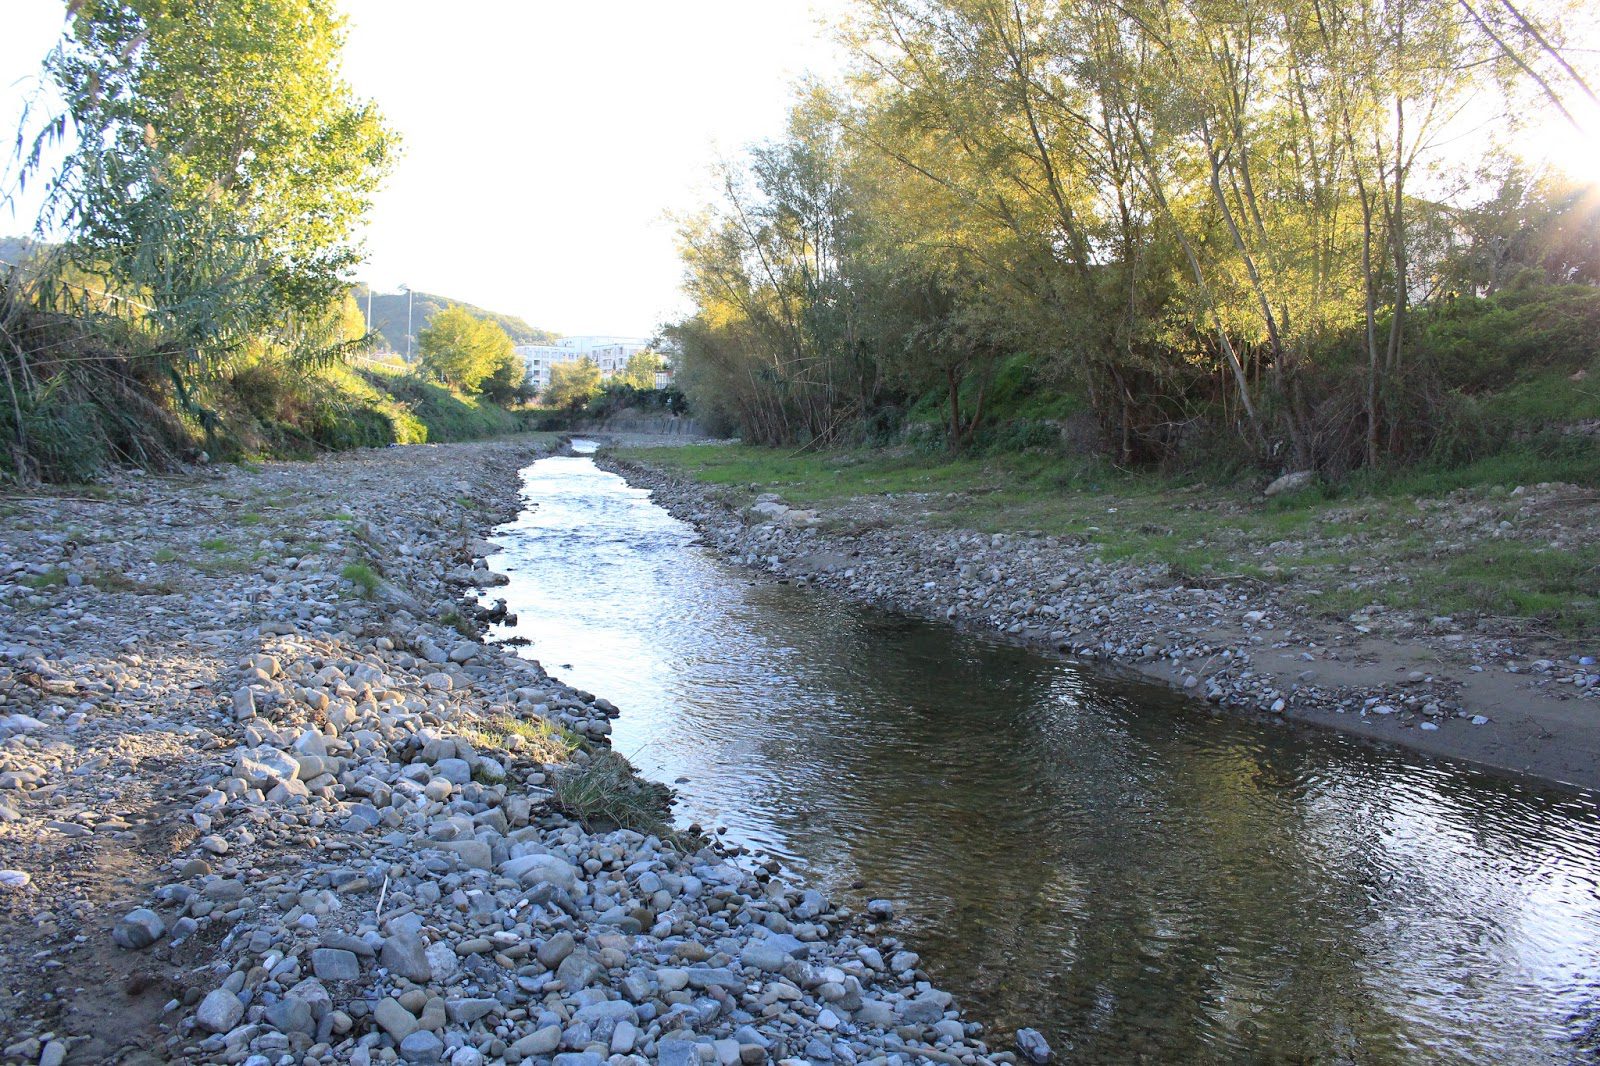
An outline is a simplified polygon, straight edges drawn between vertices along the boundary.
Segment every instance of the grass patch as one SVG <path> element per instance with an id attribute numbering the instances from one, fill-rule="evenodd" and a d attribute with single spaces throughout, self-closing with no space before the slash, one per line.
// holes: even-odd
<path id="1" fill-rule="evenodd" d="M 66 584 L 67 574 L 65 570 L 58 568 L 53 568 L 43 573 L 31 575 L 23 579 L 23 584 L 36 590 L 41 590 Z"/>
<path id="2" fill-rule="evenodd" d="M 527 755 L 544 763 L 563 763 L 581 746 L 581 738 L 566 728 L 541 718 L 517 718 L 507 715 L 498 715 L 490 718 L 480 720 L 462 730 L 463 735 L 476 747 L 492 750 L 512 750 Z"/>
<path id="3" fill-rule="evenodd" d="M 1510 540 L 1480 543 L 1431 563 L 1424 572 L 1409 579 L 1397 577 L 1378 585 L 1339 586 L 1307 601 L 1321 613 L 1343 618 L 1373 605 L 1465 620 L 1476 618 L 1530 624 L 1574 638 L 1600 631 L 1600 546 L 1560 549 Z"/>
<path id="4" fill-rule="evenodd" d="M 89 577 L 88 583 L 101 591 L 109 593 L 128 593 L 139 595 L 161 596 L 174 594 L 182 590 L 178 586 L 168 580 L 160 580 L 153 582 L 144 582 L 133 579 L 120 572 L 112 571 L 99 571 Z"/>
<path id="5" fill-rule="evenodd" d="M 376 594 L 381 582 L 379 575 L 367 564 L 353 562 L 345 566 L 341 572 L 341 576 L 352 583 L 363 597 L 370 599 Z"/>
<path id="6" fill-rule="evenodd" d="M 230 542 L 222 538 L 208 538 L 200 542 L 200 547 L 206 550 L 219 553 L 229 552 L 233 550 Z"/>
<path id="7" fill-rule="evenodd" d="M 179 553 L 170 547 L 163 547 L 155 551 L 152 557 L 153 561 L 159 564 L 168 564 L 176 562 L 180 559 Z"/>
<path id="8" fill-rule="evenodd" d="M 1158 474 L 1124 472 L 1087 460 L 1037 453 L 950 457 L 890 449 L 805 454 L 744 445 L 703 445 L 666 449 L 621 449 L 612 454 L 720 486 L 735 505 L 772 491 L 794 506 L 821 508 L 823 522 L 834 529 L 892 528 L 900 524 L 1012 534 L 1037 532 L 1075 540 L 1105 563 L 1166 563 L 1174 579 L 1195 584 L 1237 579 L 1296 583 L 1320 590 L 1293 593 L 1318 612 L 1344 617 L 1369 603 L 1432 614 L 1515 620 L 1573 635 L 1600 630 L 1600 548 L 1552 550 L 1535 543 L 1500 539 L 1441 555 L 1435 536 L 1418 532 L 1429 513 L 1418 501 L 1467 488 L 1498 497 L 1514 486 L 1550 481 L 1600 485 L 1600 449 L 1591 440 L 1530 440 L 1469 464 L 1382 472 L 1284 497 L 1262 499 L 1259 478 L 1232 485 L 1184 484 Z M 1366 572 L 1352 591 L 1352 566 Z"/>
<path id="9" fill-rule="evenodd" d="M 247 573 L 254 569 L 255 560 L 237 557 L 225 557 L 220 559 L 204 560 L 194 563 L 192 568 L 197 572 L 210 576 Z"/>
<path id="10" fill-rule="evenodd" d="M 661 835 L 670 832 L 665 821 L 669 794 L 664 786 L 642 780 L 623 756 L 607 748 L 593 751 L 586 762 L 573 764 L 555 773 L 554 801 L 559 808 L 579 821 L 591 832 L 602 832 L 622 828 L 644 833 Z"/>

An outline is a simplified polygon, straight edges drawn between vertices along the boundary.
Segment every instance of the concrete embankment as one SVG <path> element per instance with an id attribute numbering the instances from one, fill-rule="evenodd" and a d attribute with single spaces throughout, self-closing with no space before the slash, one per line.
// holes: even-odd
<path id="1" fill-rule="evenodd" d="M 616 708 L 473 636 L 489 530 L 518 511 L 517 471 L 538 453 L 529 444 L 495 443 L 348 453 L 315 463 L 212 470 L 170 480 L 125 475 L 92 490 L 0 498 L 0 969 L 6 976 L 0 1012 L 5 1063 L 105 1062 L 314 1063 L 705 1064 L 784 1061 L 984 1063 L 1003 1060 L 920 973 L 918 957 L 875 932 L 887 909 L 855 915 L 804 886 L 665 829 L 612 829 L 580 811 L 571 786 L 616 765 L 605 741 Z M 610 779 L 612 809 L 647 810 L 662 790 L 627 774 Z"/>
<path id="2" fill-rule="evenodd" d="M 1257 717 L 1265 724 L 1307 723 L 1561 784 L 1600 789 L 1600 668 L 1536 641 L 1459 627 L 1449 618 L 1434 619 L 1423 632 L 1403 618 L 1386 630 L 1378 617 L 1359 613 L 1343 620 L 1316 615 L 1293 602 L 1286 589 L 1255 581 L 1194 581 L 1164 564 L 1108 561 L 1080 538 L 922 527 L 904 499 L 891 522 L 881 516 L 799 510 L 752 488 L 709 486 L 653 466 L 601 457 L 601 463 L 651 491 L 658 503 L 698 528 L 710 545 L 730 558 L 791 580 L 817 584 L 864 602 L 989 633 L 1170 684 L 1218 710 Z"/>

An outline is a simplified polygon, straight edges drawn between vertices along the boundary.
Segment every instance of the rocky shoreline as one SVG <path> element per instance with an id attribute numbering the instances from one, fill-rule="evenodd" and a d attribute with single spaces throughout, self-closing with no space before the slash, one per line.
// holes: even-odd
<path id="1" fill-rule="evenodd" d="M 940 621 L 1156 680 L 1202 700 L 1217 712 L 1252 716 L 1267 725 L 1297 723 L 1320 726 L 1567 787 L 1600 788 L 1600 667 L 1567 647 L 1461 629 L 1442 617 L 1418 630 L 1412 620 L 1356 615 L 1342 622 L 1312 614 L 1258 581 L 1194 583 L 1162 565 L 1103 561 L 1091 545 L 1039 534 L 991 534 L 920 526 L 909 502 L 897 505 L 893 522 L 873 513 L 825 513 L 797 509 L 758 487 L 710 486 L 649 464 L 608 457 L 602 451 L 599 463 L 651 492 L 658 504 L 696 527 L 710 546 L 730 559 L 788 580 L 826 587 L 860 602 Z M 1526 496 L 1537 507 L 1542 486 Z"/>
<path id="2" fill-rule="evenodd" d="M 768 1061 L 979 1064 L 1006 1061 L 921 973 L 917 956 L 876 931 L 888 904 L 857 914 L 696 837 L 586 823 L 562 789 L 609 760 L 610 703 L 551 679 L 537 664 L 477 639 L 489 530 L 518 512 L 517 473 L 538 451 L 524 442 L 350 452 L 313 463 L 218 469 L 173 479 L 125 475 L 95 490 L 0 498 L 0 944 L 0 1062 L 201 1062 L 275 1066 L 352 1063 L 730 1066 Z M 660 788 L 627 776 L 621 786 L 650 798 Z"/>

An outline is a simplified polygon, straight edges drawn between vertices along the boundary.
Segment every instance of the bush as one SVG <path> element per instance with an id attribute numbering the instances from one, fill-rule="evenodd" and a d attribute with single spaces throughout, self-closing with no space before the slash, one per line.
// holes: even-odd
<path id="1" fill-rule="evenodd" d="M 1418 351 L 1434 377 L 1452 389 L 1470 395 L 1510 389 L 1519 383 L 1540 377 L 1542 371 L 1556 370 L 1566 375 L 1592 367 L 1600 356 L 1600 289 L 1587 286 L 1538 286 L 1506 290 L 1486 298 L 1455 298 L 1439 302 L 1417 313 Z"/>

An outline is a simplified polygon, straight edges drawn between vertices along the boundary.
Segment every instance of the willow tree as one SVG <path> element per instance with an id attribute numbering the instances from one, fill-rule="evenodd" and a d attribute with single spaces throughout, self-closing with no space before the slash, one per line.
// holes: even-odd
<path id="1" fill-rule="evenodd" d="M 859 287 L 851 282 L 857 247 L 851 163 L 829 95 L 818 91 L 805 96 L 791 114 L 786 136 L 752 148 L 744 166 L 725 166 L 720 173 L 723 197 L 702 213 L 679 224 L 679 245 L 685 268 L 685 288 L 700 312 L 676 334 L 687 367 L 701 361 L 715 364 L 707 374 L 689 373 L 690 382 L 717 380 L 730 395 L 746 434 L 754 440 L 812 445 L 833 442 L 844 425 L 866 413 L 877 387 L 876 363 L 863 352 Z"/>

